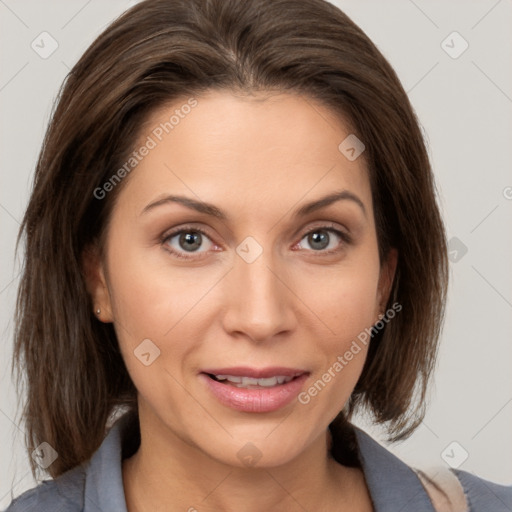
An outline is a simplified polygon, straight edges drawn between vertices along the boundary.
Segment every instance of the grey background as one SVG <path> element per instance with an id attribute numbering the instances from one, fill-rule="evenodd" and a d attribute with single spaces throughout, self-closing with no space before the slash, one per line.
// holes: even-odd
<path id="1" fill-rule="evenodd" d="M 423 125 L 438 183 L 441 204 L 452 248 L 451 279 L 447 316 L 429 409 L 424 422 L 409 440 L 388 447 L 400 458 L 417 467 L 450 463 L 495 482 L 512 484 L 512 231 L 511 227 L 512 199 L 511 146 L 512 136 L 512 2 L 508 0 L 451 1 L 403 0 L 339 0 L 334 2 L 365 30 L 395 68 Z M 66 0 L 43 2 L 36 0 L 0 0 L 0 153 L 1 157 L 0 190 L 0 325 L 1 329 L 0 362 L 0 510 L 10 502 L 10 491 L 17 495 L 34 484 L 23 448 L 23 431 L 17 420 L 17 403 L 10 375 L 12 344 L 12 319 L 20 264 L 13 255 L 16 234 L 28 197 L 32 175 L 54 98 L 69 69 L 109 22 L 135 1 Z M 30 46 L 46 30 L 59 44 L 55 52 L 44 60 Z M 384 434 L 361 417 L 357 422 L 381 442 Z M 457 58 L 450 57 L 463 48 L 463 40 L 451 34 L 456 30 L 470 46 Z"/>

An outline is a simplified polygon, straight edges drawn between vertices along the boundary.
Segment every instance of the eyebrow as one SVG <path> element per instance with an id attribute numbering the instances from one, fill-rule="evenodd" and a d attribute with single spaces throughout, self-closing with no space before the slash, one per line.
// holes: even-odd
<path id="1" fill-rule="evenodd" d="M 146 206 L 141 213 L 141 215 L 146 213 L 160 206 L 173 203 L 177 203 L 201 213 L 217 218 L 224 221 L 229 221 L 229 216 L 220 209 L 214 205 L 206 202 L 196 200 L 189 197 L 177 195 L 168 195 L 151 203 Z M 341 190 L 305 204 L 296 211 L 294 217 L 303 217 L 318 210 L 326 207 L 338 201 L 348 200 L 357 204 L 361 208 L 366 218 L 367 214 L 364 204 L 358 196 L 347 190 Z"/>

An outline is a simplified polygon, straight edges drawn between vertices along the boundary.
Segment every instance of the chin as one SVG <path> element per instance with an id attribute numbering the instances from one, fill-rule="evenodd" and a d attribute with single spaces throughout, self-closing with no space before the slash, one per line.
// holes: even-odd
<path id="1" fill-rule="evenodd" d="M 204 450 L 211 457 L 226 465 L 242 468 L 270 468 L 284 465 L 299 457 L 306 448 L 307 441 L 303 431 L 295 435 L 285 428 L 284 424 L 274 429 L 258 427 L 253 430 L 251 435 L 251 429 L 246 429 L 244 436 L 235 436 L 224 443 L 219 443 L 213 440 Z M 212 446 L 216 447 L 213 451 Z"/>

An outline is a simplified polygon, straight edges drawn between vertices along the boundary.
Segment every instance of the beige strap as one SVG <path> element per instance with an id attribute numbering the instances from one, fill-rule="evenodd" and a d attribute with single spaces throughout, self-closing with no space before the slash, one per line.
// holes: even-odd
<path id="1" fill-rule="evenodd" d="M 434 507 L 437 512 L 469 512 L 469 509 L 464 490 L 459 480 L 455 474 L 446 467 L 439 466 L 423 470 L 414 469 L 420 480 L 428 493 Z"/>

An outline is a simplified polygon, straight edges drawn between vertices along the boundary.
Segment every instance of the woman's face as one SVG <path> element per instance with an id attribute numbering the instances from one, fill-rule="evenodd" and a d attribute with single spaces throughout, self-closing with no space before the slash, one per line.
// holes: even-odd
<path id="1" fill-rule="evenodd" d="M 137 389 L 141 421 L 147 429 L 194 448 L 219 461 L 235 466 L 257 462 L 259 466 L 274 466 L 289 461 L 326 436 L 327 427 L 347 401 L 361 373 L 368 347 L 356 339 L 376 322 L 383 312 L 394 271 L 394 263 L 380 267 L 369 179 L 363 158 L 337 147 L 351 132 L 330 110 L 304 97 L 286 94 L 240 98 L 226 92 L 210 92 L 191 101 L 188 97 L 154 113 L 135 148 L 137 164 L 129 173 L 114 208 L 106 239 L 105 256 L 92 286 L 95 306 L 102 308 L 101 321 L 113 321 L 125 363 Z M 339 200 L 320 201 L 339 193 Z"/>

